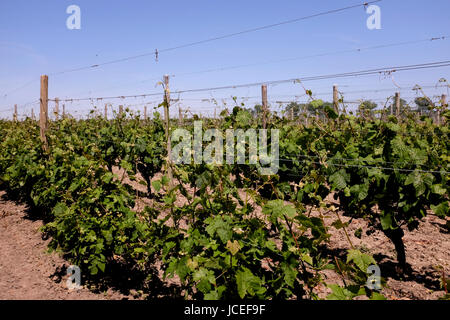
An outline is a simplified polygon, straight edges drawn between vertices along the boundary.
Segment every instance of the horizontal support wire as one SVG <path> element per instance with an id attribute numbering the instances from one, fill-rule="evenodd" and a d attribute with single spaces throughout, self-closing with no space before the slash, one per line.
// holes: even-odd
<path id="1" fill-rule="evenodd" d="M 55 72 L 49 75 L 57 75 L 74 72 L 97 68 L 105 65 L 109 65 L 128 61 L 149 56 L 155 56 L 155 60 L 157 60 L 159 53 L 167 52 L 198 45 L 233 37 L 240 35 L 254 32 L 276 27 L 283 25 L 290 24 L 304 20 L 336 13 L 361 7 L 366 7 L 371 4 L 380 2 L 383 0 L 375 0 L 355 5 L 340 8 L 326 11 L 281 22 L 258 27 L 227 34 L 185 44 L 153 51 L 137 55 L 122 58 L 101 63 L 94 64 L 82 67 L 65 70 L 59 72 Z"/>
<path id="2" fill-rule="evenodd" d="M 304 162 L 308 162 L 321 165 L 327 165 L 339 167 L 351 167 L 362 168 L 375 169 L 395 171 L 404 172 L 411 172 L 430 173 L 443 174 L 448 175 L 450 172 L 442 170 L 438 171 L 434 170 L 410 169 L 399 168 L 389 167 L 382 167 L 366 165 L 348 164 L 336 163 L 328 161 L 324 162 L 313 161 L 305 159 L 275 159 L 279 161 L 292 162 L 297 161 Z M 368 160 L 360 159 L 346 159 L 348 160 L 364 162 Z M 411 164 L 412 165 L 418 165 L 416 164 Z M 335 158 L 331 160 L 336 160 Z M 391 163 L 394 164 L 394 162 Z M 387 163 L 389 162 L 384 162 Z"/>
<path id="3" fill-rule="evenodd" d="M 298 83 L 310 81 L 331 79 L 362 76 L 378 74 L 391 74 L 395 72 L 435 68 L 446 67 L 450 66 L 450 60 L 443 61 L 403 66 L 372 69 L 367 70 L 350 72 L 316 76 L 300 78 L 294 78 L 282 80 L 269 81 L 243 84 L 238 84 L 207 88 L 189 89 L 184 90 L 172 91 L 171 94 L 179 94 L 196 92 L 215 91 L 229 89 L 244 88 L 265 85 L 270 85 L 288 83 Z M 144 93 L 146 94 L 127 95 L 104 97 L 75 98 L 67 99 L 60 99 L 59 101 L 69 102 L 80 101 L 90 101 L 95 100 L 99 101 L 104 100 L 135 98 L 144 98 L 152 96 L 163 96 L 165 93 Z M 49 99 L 49 101 L 56 101 L 56 99 Z"/>

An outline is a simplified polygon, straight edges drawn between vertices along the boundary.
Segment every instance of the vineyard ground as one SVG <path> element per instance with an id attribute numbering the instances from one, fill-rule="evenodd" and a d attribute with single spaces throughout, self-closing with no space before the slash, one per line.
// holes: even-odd
<path id="1" fill-rule="evenodd" d="M 106 292 L 100 293 L 94 293 L 85 288 L 78 291 L 68 291 L 65 286 L 66 277 L 64 271 L 69 263 L 54 253 L 48 254 L 46 249 L 49 240 L 43 240 L 39 229 L 42 225 L 41 221 L 33 221 L 28 218 L 26 206 L 15 203 L 7 199 L 5 192 L 0 191 L 0 299 L 76 300 L 135 299 L 136 295 L 124 293 L 110 289 Z M 450 269 L 450 234 L 443 221 L 432 215 L 428 215 L 418 229 L 412 232 L 405 232 L 405 243 L 408 261 L 413 271 L 407 278 L 400 279 L 395 272 L 395 253 L 393 244 L 378 230 L 371 233 L 366 222 L 360 219 L 354 219 L 347 229 L 351 241 L 354 246 L 363 250 L 367 250 L 374 255 L 382 270 L 382 275 L 387 279 L 387 286 L 382 293 L 389 299 L 437 299 L 445 293 L 440 287 L 440 280 L 441 274 L 433 268 L 438 265 L 443 266 L 448 273 Z M 331 238 L 327 247 L 330 252 L 339 257 L 345 258 L 345 250 L 351 248 L 343 230 L 337 230 L 330 226 L 337 219 L 332 213 L 325 217 L 326 225 L 330 228 Z M 323 271 L 327 283 L 342 283 L 339 275 L 333 271 Z M 321 297 L 325 297 L 331 291 L 323 285 L 318 289 Z M 362 236 L 360 240 L 353 234 L 358 228 L 362 228 Z M 347 222 L 349 218 L 341 216 L 342 222 Z"/>

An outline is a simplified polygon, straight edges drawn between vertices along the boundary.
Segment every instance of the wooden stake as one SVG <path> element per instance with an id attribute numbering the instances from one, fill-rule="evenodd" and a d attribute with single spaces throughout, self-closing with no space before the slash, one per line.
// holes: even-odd
<path id="1" fill-rule="evenodd" d="M 104 109 L 104 117 L 106 121 L 108 117 L 108 104 L 105 104 Z"/>
<path id="2" fill-rule="evenodd" d="M 63 104 L 62 110 L 63 108 L 62 115 L 63 119 L 67 118 L 66 117 L 66 115 L 65 104 Z"/>
<path id="3" fill-rule="evenodd" d="M 303 110 L 302 111 L 304 115 L 305 119 L 305 126 L 308 126 L 308 111 L 306 105 L 306 103 L 303 107 Z"/>
<path id="4" fill-rule="evenodd" d="M 179 126 L 182 126 L 183 122 L 183 120 L 182 109 L 180 105 L 179 108 Z"/>
<path id="5" fill-rule="evenodd" d="M 399 117 L 400 115 L 400 94 L 401 93 L 397 92 L 395 94 L 395 99 L 396 113 L 396 117 Z"/>
<path id="6" fill-rule="evenodd" d="M 40 137 L 43 144 L 43 147 L 46 152 L 48 149 L 48 142 L 46 137 L 46 133 L 48 126 L 48 76 L 46 75 L 42 75 L 40 81 Z"/>
<path id="7" fill-rule="evenodd" d="M 147 106 L 144 106 L 144 121 L 147 121 Z"/>
<path id="8" fill-rule="evenodd" d="M 58 120 L 59 114 L 59 98 L 55 98 L 55 110 L 54 108 L 55 119 Z"/>
<path id="9" fill-rule="evenodd" d="M 444 93 L 441 97 L 441 102 L 442 112 L 447 106 L 447 95 L 445 94 Z M 439 109 L 437 114 L 438 120 L 438 125 L 441 125 L 441 109 Z"/>
<path id="10" fill-rule="evenodd" d="M 14 111 L 13 118 L 16 123 L 18 119 L 17 105 L 16 103 L 14 106 Z"/>
<path id="11" fill-rule="evenodd" d="M 35 115 L 33 107 L 31 110 L 31 119 L 34 120 L 35 120 Z"/>
<path id="12" fill-rule="evenodd" d="M 263 129 L 266 129 L 267 123 L 267 102 L 267 85 L 262 85 L 262 99 L 263 117 Z"/>
<path id="13" fill-rule="evenodd" d="M 167 146 L 168 165 L 167 172 L 169 180 L 171 185 L 173 178 L 172 174 L 171 161 L 171 149 L 170 128 L 170 115 L 169 111 L 170 105 L 170 94 L 169 81 L 169 77 L 168 75 L 164 75 L 164 100 L 165 98 L 164 109 L 166 126 L 165 126 Z"/>
<path id="14" fill-rule="evenodd" d="M 334 85 L 333 88 L 333 103 L 334 109 L 337 114 L 339 114 L 339 102 L 338 93 L 338 89 L 337 85 Z"/>

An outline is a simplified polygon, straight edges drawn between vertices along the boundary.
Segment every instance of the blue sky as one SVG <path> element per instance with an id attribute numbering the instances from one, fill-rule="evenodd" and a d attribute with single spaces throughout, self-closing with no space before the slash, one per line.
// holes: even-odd
<path id="1" fill-rule="evenodd" d="M 93 69 L 49 77 L 49 97 L 75 98 L 115 96 L 162 92 L 156 82 L 165 74 L 171 74 L 171 90 L 179 90 L 284 79 L 438 61 L 449 60 L 450 39 L 387 48 L 301 59 L 202 74 L 181 75 L 202 70 L 293 58 L 372 46 L 444 36 L 450 36 L 450 0 L 385 0 L 380 2 L 382 30 L 370 30 L 365 26 L 368 16 L 362 7 L 342 12 L 160 54 L 158 62 L 151 56 Z M 32 1 L 16 0 L 1 0 L 0 8 L 0 117 L 10 117 L 13 104 L 19 104 L 19 114 L 29 114 L 31 108 L 38 110 L 37 105 L 23 105 L 39 98 L 39 76 L 56 72 L 154 51 L 183 44 L 364 2 L 356 0 L 324 1 L 285 0 L 275 1 L 260 0 L 230 1 L 196 0 L 159 1 L 49 0 Z M 383 99 L 397 91 L 396 85 L 404 87 L 435 85 L 441 77 L 449 79 L 450 67 L 436 69 L 413 71 L 395 74 L 394 78 L 375 76 L 345 79 L 331 79 L 305 83 L 306 87 L 325 100 L 330 99 L 332 85 L 336 83 L 349 101 L 365 98 Z M 179 105 L 210 114 L 214 106 L 194 99 L 241 97 L 254 97 L 244 101 L 250 104 L 259 101 L 260 87 L 183 94 Z M 304 93 L 301 86 L 292 84 L 269 86 L 269 99 L 274 106 L 278 100 L 290 100 Z M 81 8 L 81 30 L 67 30 L 66 25 L 66 8 L 73 3 Z M 156 97 L 108 101 L 115 105 L 124 104 L 138 110 L 147 102 L 154 101 Z M 73 114 L 85 114 L 95 102 L 66 103 L 66 109 Z M 432 97 L 448 92 L 448 88 L 426 88 L 426 92 Z M 408 98 L 415 96 L 415 91 L 404 89 L 401 96 Z M 387 89 L 381 92 L 351 93 L 351 91 Z M 4 95 L 34 79 L 30 84 L 5 96 Z"/>

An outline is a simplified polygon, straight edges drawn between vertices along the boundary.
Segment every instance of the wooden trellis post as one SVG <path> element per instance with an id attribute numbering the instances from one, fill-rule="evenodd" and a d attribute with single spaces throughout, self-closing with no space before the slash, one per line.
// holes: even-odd
<path id="1" fill-rule="evenodd" d="M 180 105 L 179 108 L 179 126 L 182 126 L 183 122 L 183 120 L 182 109 Z"/>
<path id="2" fill-rule="evenodd" d="M 400 115 L 400 94 L 401 93 L 397 92 L 395 94 L 395 101 L 396 115 L 397 119 Z"/>
<path id="3" fill-rule="evenodd" d="M 55 119 L 58 120 L 59 116 L 59 98 L 55 98 L 55 110 L 54 108 Z"/>
<path id="4" fill-rule="evenodd" d="M 445 107 L 446 109 L 447 103 L 447 95 L 445 94 L 444 93 L 441 97 L 441 106 L 443 111 L 444 109 Z M 439 108 L 437 115 L 438 121 L 438 125 L 441 125 L 441 111 Z"/>
<path id="5" fill-rule="evenodd" d="M 66 117 L 65 104 L 63 104 L 62 109 L 63 109 L 62 114 L 62 118 L 65 119 Z"/>
<path id="6" fill-rule="evenodd" d="M 333 106 L 336 113 L 339 114 L 339 104 L 338 89 L 337 85 L 334 85 L 333 88 Z"/>
<path id="7" fill-rule="evenodd" d="M 171 159 L 171 149 L 170 128 L 170 115 L 169 111 L 170 103 L 170 94 L 169 81 L 169 77 L 168 75 L 164 75 L 164 98 L 165 102 L 164 105 L 165 123 L 166 121 L 165 129 L 166 133 L 167 149 L 168 165 L 167 172 L 169 180 L 171 185 L 173 178 L 172 174 Z"/>
<path id="8" fill-rule="evenodd" d="M 262 99 L 263 117 L 263 129 L 266 129 L 267 123 L 267 89 L 267 85 L 262 85 Z"/>
<path id="9" fill-rule="evenodd" d="M 14 111 L 13 118 L 16 123 L 18 119 L 17 105 L 16 103 L 14 106 Z"/>
<path id="10" fill-rule="evenodd" d="M 308 111 L 306 105 L 306 103 L 303 107 L 303 112 L 305 119 L 305 126 L 308 126 Z"/>
<path id="11" fill-rule="evenodd" d="M 104 109 L 104 117 L 106 121 L 108 117 L 108 104 L 105 104 Z"/>
<path id="12" fill-rule="evenodd" d="M 43 147 L 46 152 L 48 149 L 48 142 L 46 137 L 46 133 L 48 126 L 48 76 L 46 75 L 42 75 L 40 81 L 40 137 L 43 144 Z"/>
<path id="13" fill-rule="evenodd" d="M 31 119 L 34 120 L 35 120 L 35 115 L 33 107 L 31 110 Z"/>
<path id="14" fill-rule="evenodd" d="M 147 121 L 147 106 L 144 106 L 144 121 Z"/>

